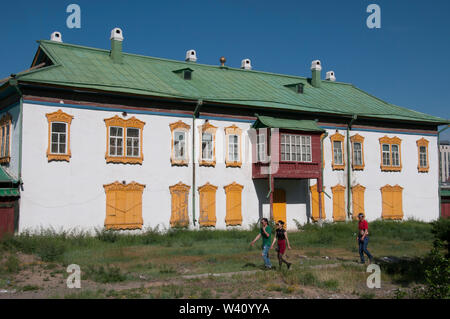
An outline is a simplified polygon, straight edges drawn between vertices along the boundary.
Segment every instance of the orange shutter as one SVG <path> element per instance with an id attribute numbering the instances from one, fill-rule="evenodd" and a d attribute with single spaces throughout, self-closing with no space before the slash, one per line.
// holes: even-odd
<path id="1" fill-rule="evenodd" d="M 231 184 L 224 187 L 226 194 L 226 216 L 225 221 L 227 226 L 233 226 L 242 224 L 242 192 L 243 186 L 238 184 L 234 182 Z"/>
<path id="2" fill-rule="evenodd" d="M 311 217 L 313 221 L 318 221 L 319 219 L 319 194 L 317 191 L 317 185 L 314 185 L 310 187 L 311 197 Z M 324 194 L 322 191 L 322 219 L 326 219 L 324 200 Z"/>
<path id="3" fill-rule="evenodd" d="M 345 221 L 346 219 L 345 204 L 345 187 L 341 185 L 336 185 L 338 186 L 332 187 L 333 199 L 333 220 L 336 221 Z"/>
<path id="4" fill-rule="evenodd" d="M 353 187 L 352 188 L 352 195 L 353 215 L 353 219 L 358 219 L 358 214 L 363 213 L 365 216 L 364 199 L 365 187 L 359 185 L 359 184 Z"/>
<path id="5" fill-rule="evenodd" d="M 401 220 L 403 218 L 402 199 L 402 194 L 403 188 L 398 185 L 394 186 L 387 185 L 381 188 L 382 196 L 382 218 L 385 219 Z"/>
<path id="6" fill-rule="evenodd" d="M 188 208 L 188 196 L 190 188 L 189 186 L 184 184 L 181 182 L 173 186 L 169 187 L 171 193 L 172 199 L 172 210 L 170 222 L 171 227 L 185 227 L 189 225 Z"/>
<path id="7" fill-rule="evenodd" d="M 285 224 L 285 226 L 287 226 L 286 221 L 286 194 L 285 190 L 281 189 L 275 189 L 273 197 L 273 218 L 276 223 L 280 220 L 282 220 Z"/>
<path id="8" fill-rule="evenodd" d="M 216 226 L 216 204 L 215 200 L 217 187 L 208 183 L 198 189 L 200 196 L 200 213 L 199 222 L 201 226 L 205 227 L 212 226 Z"/>

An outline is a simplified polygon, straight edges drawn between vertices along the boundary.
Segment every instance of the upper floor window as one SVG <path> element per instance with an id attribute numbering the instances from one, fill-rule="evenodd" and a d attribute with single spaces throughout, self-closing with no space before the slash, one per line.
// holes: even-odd
<path id="1" fill-rule="evenodd" d="M 46 114 L 47 119 L 49 128 L 48 137 L 48 144 L 47 155 L 48 161 L 56 160 L 59 161 L 69 161 L 71 156 L 70 143 L 70 127 L 73 116 L 65 113 L 61 110 L 58 110 L 57 112 Z"/>
<path id="2" fill-rule="evenodd" d="M 312 162 L 311 147 L 311 137 L 309 136 L 294 135 L 288 134 L 281 134 L 281 161 L 302 162 Z"/>
<path id="3" fill-rule="evenodd" d="M 260 162 L 265 162 L 266 158 L 266 135 L 263 133 L 258 133 L 257 136 L 257 161 Z"/>
<path id="4" fill-rule="evenodd" d="M 180 120 L 178 122 L 170 124 L 171 134 L 172 134 L 171 149 L 171 161 L 172 165 L 188 165 L 188 153 L 187 149 L 188 145 L 188 134 L 190 127 L 188 124 L 186 124 Z"/>
<path id="5" fill-rule="evenodd" d="M 214 126 L 207 122 L 205 124 L 199 127 L 200 133 L 200 143 L 201 147 L 200 158 L 200 165 L 207 166 L 215 166 L 216 161 L 215 158 L 215 135 L 217 127 Z"/>
<path id="6" fill-rule="evenodd" d="M 344 153 L 344 141 L 345 137 L 338 132 L 331 136 L 330 137 L 332 148 L 332 166 L 333 170 L 344 170 L 345 166 Z"/>
<path id="7" fill-rule="evenodd" d="M 0 163 L 9 163 L 10 161 L 10 156 L 11 134 L 11 125 L 12 119 L 11 115 L 7 112 L 0 120 L 0 145 L 1 143 L 0 150 Z"/>
<path id="8" fill-rule="evenodd" d="M 422 138 L 416 142 L 418 149 L 418 171 L 421 172 L 427 172 L 429 171 L 428 148 L 429 143 L 427 139 Z"/>
<path id="9" fill-rule="evenodd" d="M 113 118 L 105 119 L 107 130 L 107 150 L 105 158 L 107 162 L 119 163 L 142 164 L 143 158 L 143 138 L 142 133 L 145 123 L 133 117 L 127 120 L 123 119 L 116 115 Z"/>
<path id="10" fill-rule="evenodd" d="M 350 138 L 352 146 L 352 168 L 355 170 L 363 170 L 365 165 L 364 160 L 364 137 L 363 137 L 358 134 L 356 134 Z"/>
<path id="11" fill-rule="evenodd" d="M 381 171 L 401 171 L 401 141 L 398 137 L 390 138 L 386 136 L 379 139 L 381 148 Z"/>
<path id="12" fill-rule="evenodd" d="M 227 167 L 239 167 L 242 165 L 241 152 L 241 138 L 242 130 L 238 127 L 232 124 L 232 126 L 225 128 L 225 133 L 227 146 L 225 163 Z"/>

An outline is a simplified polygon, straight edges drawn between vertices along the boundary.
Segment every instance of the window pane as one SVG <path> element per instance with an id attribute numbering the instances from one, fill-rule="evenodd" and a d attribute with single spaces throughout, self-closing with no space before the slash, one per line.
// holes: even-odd
<path id="1" fill-rule="evenodd" d="M 133 128 L 127 128 L 127 137 L 139 137 L 139 129 Z"/>
<path id="2" fill-rule="evenodd" d="M 333 145 L 334 153 L 334 163 L 338 165 L 342 165 L 343 164 L 342 151 L 341 144 L 343 144 L 339 141 L 334 141 Z"/>
<path id="3" fill-rule="evenodd" d="M 65 143 L 66 141 L 66 135 L 64 134 L 59 134 L 59 142 L 61 143 Z"/>
<path id="4" fill-rule="evenodd" d="M 51 141 L 54 143 L 57 143 L 58 141 L 58 134 L 52 133 Z"/>
<path id="5" fill-rule="evenodd" d="M 65 133 L 66 131 L 66 124 L 64 123 L 52 123 L 52 132 L 56 132 Z"/>
<path id="6" fill-rule="evenodd" d="M 52 143 L 51 148 L 51 153 L 56 153 L 54 154 L 58 153 L 58 144 L 56 143 Z"/>
<path id="7" fill-rule="evenodd" d="M 66 147 L 65 149 L 66 144 L 60 144 L 59 147 L 59 153 L 61 154 L 65 154 L 66 152 Z"/>

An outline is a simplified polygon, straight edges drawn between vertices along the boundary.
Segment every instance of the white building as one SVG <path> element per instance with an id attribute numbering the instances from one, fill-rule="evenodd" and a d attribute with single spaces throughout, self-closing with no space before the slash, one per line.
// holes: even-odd
<path id="1" fill-rule="evenodd" d="M 346 221 L 363 212 L 369 220 L 414 218 L 428 222 L 439 217 L 439 175 L 437 141 L 437 126 L 449 123 L 443 119 L 398 107 L 378 99 L 349 84 L 336 82 L 335 73 L 321 80 L 321 61 L 313 61 L 311 78 L 274 74 L 252 70 L 250 59 L 243 60 L 241 69 L 227 67 L 223 58 L 220 66 L 198 65 L 196 51 L 189 50 L 185 61 L 174 61 L 122 53 L 123 36 L 120 29 L 113 29 L 111 51 L 66 44 L 59 41 L 41 41 L 30 70 L 16 75 L 0 83 L 1 162 L 0 193 L 5 208 L 0 208 L 0 226 L 5 231 L 21 231 L 38 227 L 73 228 L 143 229 L 159 225 L 167 228 L 176 226 L 225 228 L 230 227 L 248 227 L 262 217 L 286 220 L 288 228 L 293 229 L 296 225 L 319 220 Z"/>
<path id="2" fill-rule="evenodd" d="M 440 172 L 440 179 L 441 183 L 450 183 L 450 142 L 446 141 L 441 141 L 439 147 L 440 163 L 441 167 Z"/>

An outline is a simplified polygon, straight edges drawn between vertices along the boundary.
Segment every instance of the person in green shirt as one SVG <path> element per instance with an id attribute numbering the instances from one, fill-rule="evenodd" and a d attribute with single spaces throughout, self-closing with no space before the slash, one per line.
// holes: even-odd
<path id="1" fill-rule="evenodd" d="M 262 238 L 262 255 L 266 269 L 271 269 L 272 267 L 269 257 L 269 252 L 271 244 L 271 234 L 272 230 L 270 226 L 268 224 L 268 219 L 266 218 L 262 218 L 260 223 L 261 223 L 260 233 L 259 233 L 251 243 L 251 246 L 254 246 L 255 242 L 260 238 Z"/>

